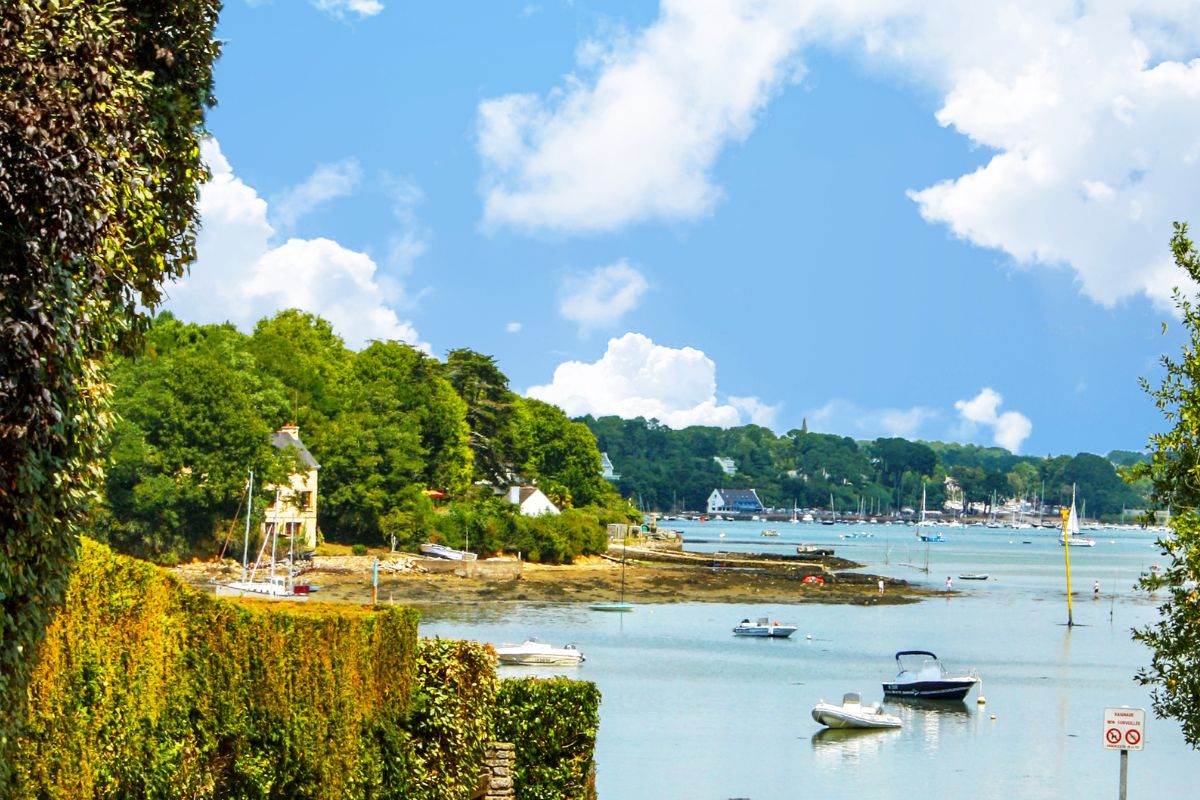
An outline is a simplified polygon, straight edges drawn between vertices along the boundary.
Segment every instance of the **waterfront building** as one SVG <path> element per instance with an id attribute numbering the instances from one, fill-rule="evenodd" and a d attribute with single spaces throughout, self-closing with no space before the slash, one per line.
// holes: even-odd
<path id="1" fill-rule="evenodd" d="M 714 489 L 707 502 L 707 510 L 709 514 L 722 513 L 742 513 L 756 514 L 764 512 L 764 507 L 758 497 L 755 489 Z"/>
<path id="2" fill-rule="evenodd" d="M 318 474 L 320 466 L 300 439 L 298 425 L 288 423 L 273 434 L 272 443 L 277 449 L 292 452 L 295 460 L 295 469 L 289 475 L 288 483 L 283 485 L 268 485 L 264 487 L 266 496 L 275 498 L 264 514 L 263 525 L 264 536 L 269 537 L 278 531 L 280 536 L 293 539 L 297 547 L 314 548 L 318 539 L 317 518 Z"/>
<path id="3" fill-rule="evenodd" d="M 504 498 L 519 507 L 521 513 L 526 516 L 538 516 L 544 514 L 559 514 L 560 512 L 556 505 L 539 489 L 533 486 L 519 486 L 515 485 L 510 487 Z"/>

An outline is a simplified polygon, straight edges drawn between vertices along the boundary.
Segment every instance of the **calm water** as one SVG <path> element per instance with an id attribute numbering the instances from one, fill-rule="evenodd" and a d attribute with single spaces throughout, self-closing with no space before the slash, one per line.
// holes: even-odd
<path id="1" fill-rule="evenodd" d="M 423 634 L 501 643 L 533 636 L 556 645 L 574 641 L 588 658 L 581 667 L 560 672 L 596 682 L 603 694 L 597 755 L 601 800 L 648 798 L 911 798 L 1102 798 L 1118 794 L 1119 754 L 1102 747 L 1101 715 L 1105 706 L 1130 705 L 1148 710 L 1145 751 L 1130 753 L 1129 798 L 1195 797 L 1200 755 L 1185 744 L 1176 723 L 1153 718 L 1148 693 L 1132 679 L 1149 654 L 1129 638 L 1129 629 L 1155 619 L 1154 600 L 1131 589 L 1138 572 L 1161 560 L 1150 533 L 1094 531 L 1097 547 L 1071 549 L 1075 628 L 1067 629 L 1063 551 L 1051 530 L 941 529 L 948 542 L 928 545 L 928 575 L 904 563 L 925 567 L 927 549 L 903 526 L 834 526 L 774 524 L 779 539 L 759 538 L 763 523 L 679 524 L 692 550 L 791 550 L 797 542 L 832 543 L 840 554 L 869 565 L 870 570 L 940 587 L 951 574 L 959 593 L 906 606 L 733 605 L 688 603 L 640 606 L 631 614 L 603 614 L 581 606 L 520 603 L 424 609 Z M 986 705 L 977 705 L 977 690 L 962 704 L 929 708 L 889 702 L 886 707 L 905 721 L 898 732 L 825 732 L 809 715 L 815 702 L 859 690 L 865 700 L 882 699 L 880 682 L 893 674 L 895 650 L 932 649 L 953 670 L 978 669 Z M 780 641 L 734 638 L 730 630 L 739 619 L 766 615 L 801 626 L 793 639 Z M 962 571 L 989 572 L 987 582 L 958 581 Z M 501 668 L 502 675 L 548 674 L 525 668 Z M 1102 599 L 1092 600 L 1092 580 L 1101 580 Z M 854 531 L 871 531 L 873 538 L 840 539 Z"/>

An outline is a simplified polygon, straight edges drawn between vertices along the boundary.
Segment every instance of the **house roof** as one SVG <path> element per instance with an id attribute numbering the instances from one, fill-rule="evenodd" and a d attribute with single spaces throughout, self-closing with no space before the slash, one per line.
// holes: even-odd
<path id="1" fill-rule="evenodd" d="M 283 450 L 290 447 L 298 451 L 299 459 L 309 467 L 313 469 L 319 469 L 320 466 L 312 455 L 298 437 L 284 430 L 274 432 L 272 439 L 272 445 L 279 449 Z"/>
<path id="2" fill-rule="evenodd" d="M 740 500 L 745 501 L 749 501 L 760 502 L 755 489 L 716 489 L 726 503 L 736 502 Z"/>

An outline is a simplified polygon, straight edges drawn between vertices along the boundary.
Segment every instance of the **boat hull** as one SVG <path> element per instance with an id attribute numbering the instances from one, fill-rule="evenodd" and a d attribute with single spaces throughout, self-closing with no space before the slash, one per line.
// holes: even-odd
<path id="1" fill-rule="evenodd" d="M 589 607 L 592 610 L 607 612 L 613 612 L 622 613 L 631 612 L 636 608 L 633 604 L 618 602 L 613 602 L 609 603 L 600 603 L 590 604 Z"/>
<path id="2" fill-rule="evenodd" d="M 901 727 L 902 722 L 898 717 L 868 708 L 862 707 L 854 710 L 826 703 L 820 703 L 812 709 L 813 720 L 831 729 L 888 729 Z"/>
<path id="3" fill-rule="evenodd" d="M 944 700 L 963 700 L 976 683 L 976 678 L 962 678 L 941 680 L 882 683 L 885 696 L 925 699 Z"/>
<path id="4" fill-rule="evenodd" d="M 752 625 L 746 626 L 739 625 L 732 630 L 734 634 L 740 636 L 767 638 L 788 638 L 797 630 L 797 626 L 789 625 L 763 626 Z"/>
<path id="5" fill-rule="evenodd" d="M 577 666 L 585 660 L 584 655 L 572 645 L 558 648 L 532 640 L 527 640 L 524 644 L 495 647 L 497 658 L 500 664 L 518 666 Z"/>

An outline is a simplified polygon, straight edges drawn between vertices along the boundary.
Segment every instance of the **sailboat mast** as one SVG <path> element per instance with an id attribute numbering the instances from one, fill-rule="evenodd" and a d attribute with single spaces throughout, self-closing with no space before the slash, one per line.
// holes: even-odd
<path id="1" fill-rule="evenodd" d="M 248 493 L 244 539 L 242 581 L 245 582 L 247 578 L 248 546 L 250 526 L 252 511 L 253 487 L 253 470 L 249 471 Z"/>
<path id="2" fill-rule="evenodd" d="M 1075 487 L 1073 483 L 1072 492 L 1072 501 L 1070 510 L 1062 510 L 1061 514 L 1063 522 L 1063 539 L 1065 562 L 1066 583 L 1068 610 L 1068 627 L 1073 627 L 1073 610 L 1071 590 L 1069 553 L 1069 544 L 1071 535 L 1070 526 L 1070 518 L 1075 514 Z"/>

